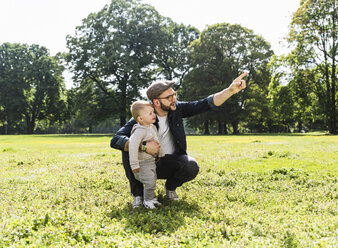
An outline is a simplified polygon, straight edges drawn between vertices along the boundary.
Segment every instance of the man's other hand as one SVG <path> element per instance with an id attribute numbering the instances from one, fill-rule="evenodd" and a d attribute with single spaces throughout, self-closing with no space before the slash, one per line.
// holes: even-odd
<path id="1" fill-rule="evenodd" d="M 147 153 L 153 156 L 154 157 L 156 157 L 159 152 L 160 148 L 160 146 L 159 142 L 155 140 L 150 140 L 152 141 L 147 141 L 146 147 L 147 145 L 146 153 Z"/>

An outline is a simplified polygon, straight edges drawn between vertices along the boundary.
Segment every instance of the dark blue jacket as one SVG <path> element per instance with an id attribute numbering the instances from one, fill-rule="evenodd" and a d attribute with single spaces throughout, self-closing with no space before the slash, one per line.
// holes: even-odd
<path id="1" fill-rule="evenodd" d="M 216 107 L 213 102 L 213 95 L 201 100 L 192 102 L 177 102 L 175 111 L 169 111 L 168 116 L 169 127 L 172 134 L 174 138 L 175 144 L 177 149 L 176 154 L 187 154 L 186 151 L 187 149 L 186 136 L 183 123 L 183 118 L 188 117 L 205 112 L 215 107 Z M 111 147 L 123 151 L 125 144 L 129 139 L 132 128 L 136 122 L 132 117 L 122 128 L 120 128 L 111 141 Z M 155 123 L 158 129 L 158 120 Z"/>

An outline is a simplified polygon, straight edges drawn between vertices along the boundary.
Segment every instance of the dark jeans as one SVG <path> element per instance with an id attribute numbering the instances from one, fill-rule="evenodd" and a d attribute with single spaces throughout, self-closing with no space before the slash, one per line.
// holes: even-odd
<path id="1" fill-rule="evenodd" d="M 158 161 L 156 165 L 157 177 L 159 179 L 167 179 L 165 185 L 166 189 L 170 190 L 174 190 L 178 187 L 182 186 L 183 183 L 193 180 L 197 175 L 199 171 L 199 167 L 195 159 L 186 155 L 169 155 L 167 154 Z M 143 184 L 135 179 L 134 175 L 131 170 L 129 163 L 129 157 L 127 152 L 122 152 L 122 158 L 125 171 L 130 184 L 131 192 L 134 196 L 143 196 Z"/>

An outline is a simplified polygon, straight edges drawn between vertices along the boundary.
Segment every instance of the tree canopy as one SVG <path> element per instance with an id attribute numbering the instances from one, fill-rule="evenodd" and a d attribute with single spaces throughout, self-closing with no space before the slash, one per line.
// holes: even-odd
<path id="1" fill-rule="evenodd" d="M 328 130 L 332 134 L 337 133 L 337 26 L 337 4 L 335 0 L 299 0 L 300 6 L 293 16 L 287 39 L 292 50 L 288 55 L 274 56 L 268 41 L 243 26 L 226 23 L 220 23 L 208 27 L 200 33 L 196 28 L 177 23 L 169 18 L 162 16 L 151 6 L 143 3 L 139 0 L 113 0 L 98 12 L 89 14 L 75 30 L 74 34 L 66 37 L 68 52 L 58 56 L 50 56 L 47 48 L 37 45 L 3 43 L 0 47 L 0 133 L 25 133 L 57 131 L 74 132 L 90 132 L 99 126 L 107 132 L 124 124 L 130 115 L 129 106 L 133 101 L 145 97 L 144 89 L 155 80 L 164 79 L 177 81 L 174 90 L 178 90 L 180 100 L 197 100 L 220 91 L 227 87 L 244 70 L 249 70 L 246 89 L 230 98 L 223 106 L 197 117 L 189 118 L 188 124 L 198 132 L 223 134 L 229 132 L 274 132 L 314 130 Z M 74 87 L 66 91 L 63 83 L 64 58 L 73 75 Z"/>
<path id="2" fill-rule="evenodd" d="M 292 70 L 292 75 L 299 80 L 300 76 L 310 90 L 315 93 L 324 108 L 322 109 L 325 114 L 328 127 L 330 133 L 337 133 L 337 128 L 336 124 L 338 112 L 337 111 L 337 95 L 336 91 L 337 77 L 337 30 L 337 4 L 335 0 L 309 0 L 305 1 L 300 1 L 301 5 L 293 16 L 288 42 L 294 47 L 293 51 L 289 55 L 289 60 Z"/>
<path id="3" fill-rule="evenodd" d="M 196 34 L 196 30 L 176 25 L 169 19 L 163 17 L 152 7 L 135 0 L 113 0 L 110 5 L 106 5 L 100 12 L 90 14 L 76 30 L 75 36 L 67 36 L 67 44 L 69 51 L 67 59 L 75 76 L 75 81 L 80 82 L 90 80 L 109 97 L 114 105 L 118 106 L 117 113 L 120 119 L 120 124 L 124 125 L 131 102 L 141 96 L 141 90 L 151 83 L 157 72 L 173 78 L 179 77 L 176 70 L 184 72 L 186 65 L 185 60 L 178 55 Z M 175 46 L 174 42 L 178 42 L 179 47 Z"/>
<path id="4" fill-rule="evenodd" d="M 206 123 L 210 121 L 215 121 L 221 127 L 228 123 L 232 125 L 234 132 L 238 133 L 238 125 L 240 121 L 244 121 L 246 115 L 251 113 L 246 112 L 246 108 L 253 104 L 253 99 L 258 98 L 258 94 L 263 95 L 267 92 L 260 92 L 253 87 L 258 84 L 260 88 L 267 89 L 269 78 L 269 74 L 267 70 L 267 65 L 272 54 L 269 44 L 261 37 L 254 34 L 252 30 L 247 29 L 239 25 L 233 25 L 226 23 L 212 25 L 201 33 L 200 38 L 192 42 L 189 48 L 193 70 L 185 77 L 181 94 L 184 99 L 189 100 L 194 100 L 208 96 L 226 88 L 243 70 L 250 70 L 250 76 L 247 80 L 249 85 L 245 91 L 233 96 L 221 107 L 214 112 L 204 114 L 202 118 L 198 116 L 198 122 L 203 119 Z M 194 125 L 196 119 L 191 119 L 190 124 Z"/>
<path id="5" fill-rule="evenodd" d="M 47 49 L 38 45 L 33 45 L 4 43 L 0 47 L 0 119 L 8 125 L 15 126 L 24 119 L 26 124 L 27 131 L 28 135 L 33 133 L 37 120 L 46 120 L 52 123 L 62 120 L 66 118 L 66 102 L 63 94 L 64 90 L 64 86 L 62 74 L 63 68 L 58 58 L 50 56 Z"/>

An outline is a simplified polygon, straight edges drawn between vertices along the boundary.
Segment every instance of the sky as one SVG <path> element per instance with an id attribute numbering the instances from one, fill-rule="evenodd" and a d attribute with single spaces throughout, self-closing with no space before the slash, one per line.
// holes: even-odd
<path id="1" fill-rule="evenodd" d="M 202 31 L 209 25 L 226 22 L 232 24 L 239 24 L 252 30 L 255 34 L 260 35 L 271 44 L 272 48 L 277 55 L 285 54 L 288 50 L 283 39 L 288 33 L 292 15 L 298 9 L 300 0 L 194 0 L 141 0 L 141 2 L 152 5 L 163 16 L 170 17 L 173 21 L 187 25 L 191 25 Z M 38 44 L 49 49 L 51 55 L 55 55 L 58 52 L 66 52 L 66 35 L 74 35 L 75 27 L 81 25 L 83 19 L 93 12 L 97 12 L 103 8 L 105 4 L 110 4 L 111 0 L 0 0 L 0 44 L 6 42 L 17 43 Z"/>

